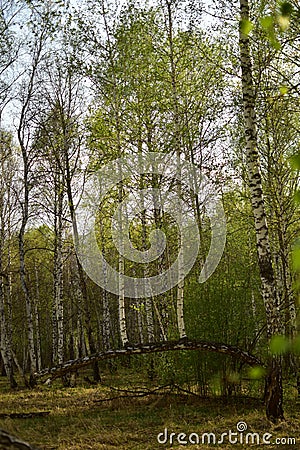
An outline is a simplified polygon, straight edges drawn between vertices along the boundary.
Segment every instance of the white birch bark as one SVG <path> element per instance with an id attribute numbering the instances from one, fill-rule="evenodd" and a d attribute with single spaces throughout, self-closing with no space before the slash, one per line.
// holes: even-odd
<path id="1" fill-rule="evenodd" d="M 124 347 L 128 342 L 127 328 L 126 321 L 125 295 L 124 277 L 125 263 L 123 254 L 123 240 L 122 236 L 123 232 L 123 221 L 122 216 L 123 212 L 123 208 L 119 206 L 118 225 L 119 229 L 118 235 L 119 239 L 119 249 L 122 251 L 119 253 L 118 260 L 119 288 L 118 304 L 119 312 L 119 322 L 121 343 Z M 118 197 L 119 205 L 122 203 L 123 195 L 123 185 L 120 181 L 118 189 Z M 118 170 L 121 170 L 120 166 Z"/>
<path id="2" fill-rule="evenodd" d="M 5 309 L 4 297 L 3 284 L 2 279 L 0 279 L 0 324 L 1 328 L 0 335 L 0 351 L 4 366 L 7 378 L 11 386 L 13 378 L 13 374 L 11 360 L 9 353 L 8 339 L 7 332 L 7 327 Z"/>
<path id="3" fill-rule="evenodd" d="M 108 360 L 120 357 L 122 355 L 133 355 L 183 350 L 197 350 L 205 352 L 211 352 L 229 355 L 251 366 L 259 366 L 263 364 L 259 359 L 250 353 L 243 350 L 237 347 L 218 342 L 190 340 L 179 340 L 175 341 L 169 341 L 157 343 L 135 344 L 129 347 L 123 349 L 111 350 L 107 352 L 101 352 L 74 360 L 67 361 L 62 365 L 52 368 L 47 368 L 36 374 L 36 378 L 39 379 L 50 375 L 52 379 L 62 376 L 65 373 L 85 367 L 91 364 L 96 360 Z"/>
<path id="4" fill-rule="evenodd" d="M 12 308 L 11 285 L 11 255 L 10 241 L 11 235 L 11 186 L 13 169 L 11 162 L 11 153 L 9 140 L 6 143 L 5 135 L 1 136 L 1 130 L 0 132 L 1 141 L 0 146 L 1 157 L 0 162 L 0 351 L 8 381 L 12 388 L 16 387 L 17 385 L 13 372 L 12 347 Z M 5 241 L 8 241 L 8 248 L 4 249 Z M 6 273 L 4 270 L 4 259 L 5 257 Z"/>
<path id="5" fill-rule="evenodd" d="M 258 151 L 257 130 L 257 123 L 255 105 L 255 94 L 252 75 L 252 64 L 251 60 L 249 36 L 244 34 L 240 25 L 239 47 L 240 45 L 240 58 L 242 73 L 242 86 L 244 115 L 245 137 L 245 146 L 251 202 L 255 225 L 258 259 L 262 288 L 262 293 L 266 314 L 268 339 L 281 332 L 280 317 L 274 273 L 270 248 L 269 236 L 264 203 Z M 266 410 L 267 416 L 270 420 L 275 421 L 283 418 L 282 399 L 283 401 L 282 382 L 282 375 L 281 358 L 276 356 L 272 356 L 267 380 L 266 393 Z M 240 0 L 241 21 L 249 21 L 249 7 L 248 0 Z"/>

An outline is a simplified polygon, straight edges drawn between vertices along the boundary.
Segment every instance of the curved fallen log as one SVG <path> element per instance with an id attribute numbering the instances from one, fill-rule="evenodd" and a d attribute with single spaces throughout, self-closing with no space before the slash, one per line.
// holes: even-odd
<path id="1" fill-rule="evenodd" d="M 50 413 L 50 411 L 35 411 L 34 412 L 30 412 L 10 413 L 0 413 L 0 419 L 4 418 L 19 419 L 23 419 L 39 417 L 44 417 L 49 415 Z"/>
<path id="2" fill-rule="evenodd" d="M 5 431 L 1 429 L 0 430 L 0 450 L 6 450 L 10 449 L 14 450 L 38 450 L 37 448 L 32 446 L 28 443 L 16 437 L 11 435 Z"/>
<path id="3" fill-rule="evenodd" d="M 72 372 L 89 365 L 98 360 L 103 360 L 116 358 L 125 355 L 133 355 L 171 351 L 182 350 L 196 350 L 206 352 L 212 352 L 226 354 L 238 359 L 242 362 L 251 366 L 263 366 L 263 363 L 255 356 L 237 347 L 221 343 L 183 339 L 182 340 L 172 341 L 168 341 L 157 343 L 135 344 L 132 345 L 128 344 L 124 349 L 111 350 L 104 352 L 98 352 L 85 357 L 73 360 L 70 360 L 58 366 L 51 368 L 47 368 L 33 375 L 35 380 L 48 376 L 52 379 L 60 377 L 68 372 Z"/>

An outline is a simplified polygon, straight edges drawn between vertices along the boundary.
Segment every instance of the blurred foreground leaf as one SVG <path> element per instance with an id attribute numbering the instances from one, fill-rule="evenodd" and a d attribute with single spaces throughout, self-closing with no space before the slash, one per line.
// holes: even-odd
<path id="1" fill-rule="evenodd" d="M 248 36 L 251 31 L 252 30 L 254 26 L 252 22 L 246 19 L 242 19 L 240 23 L 240 29 L 243 34 L 247 36 Z"/>
<path id="2" fill-rule="evenodd" d="M 272 354 L 276 355 L 280 355 L 286 353 L 289 347 L 289 342 L 287 338 L 285 336 L 281 335 L 275 335 L 277 336 L 273 336 L 270 343 L 270 350 Z"/>
<path id="3" fill-rule="evenodd" d="M 266 371 L 263 367 L 259 366 L 257 366 L 249 369 L 249 377 L 254 380 L 263 378 L 265 376 L 266 372 Z"/>

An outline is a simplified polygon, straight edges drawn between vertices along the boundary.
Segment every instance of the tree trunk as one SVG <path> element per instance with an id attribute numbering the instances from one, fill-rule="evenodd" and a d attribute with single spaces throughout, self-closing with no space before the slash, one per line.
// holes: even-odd
<path id="1" fill-rule="evenodd" d="M 27 224 L 28 218 L 29 191 L 28 184 L 28 176 L 25 176 L 24 182 L 25 198 L 23 206 L 23 214 L 21 228 L 19 234 L 19 249 L 20 271 L 20 276 L 21 284 L 25 299 L 25 303 L 27 323 L 27 331 L 28 349 L 30 364 L 30 378 L 31 380 L 37 368 L 37 364 L 35 348 L 34 339 L 34 327 L 33 322 L 32 303 L 26 277 L 25 260 L 25 247 L 24 243 L 25 229 Z M 29 170 L 25 167 L 25 171 Z"/>
<path id="2" fill-rule="evenodd" d="M 119 294 L 118 298 L 119 314 L 119 320 L 121 343 L 124 347 L 128 342 L 127 328 L 126 321 L 125 296 L 124 277 L 125 263 L 123 253 L 123 240 L 122 234 L 123 232 L 122 226 L 123 220 L 122 216 L 123 212 L 123 208 L 119 206 L 122 202 L 123 194 L 123 183 L 120 181 L 118 189 L 119 213 L 118 222 L 119 232 L 118 230 L 119 246 L 118 268 L 119 274 Z M 120 171 L 122 169 L 119 167 Z"/>
<path id="3" fill-rule="evenodd" d="M 45 369 L 40 372 L 35 374 L 36 379 L 40 379 L 51 376 L 54 379 L 59 377 L 66 373 L 74 371 L 92 364 L 94 361 L 118 358 L 127 355 L 155 353 L 170 351 L 189 350 L 196 350 L 206 352 L 212 352 L 229 355 L 251 366 L 263 366 L 262 362 L 257 358 L 249 353 L 240 349 L 240 348 L 222 343 L 211 342 L 209 341 L 185 340 L 179 340 L 177 341 L 169 341 L 156 343 L 134 344 L 123 349 L 111 350 L 104 352 L 100 352 L 74 360 L 67 361 L 61 366 Z"/>
<path id="4" fill-rule="evenodd" d="M 2 283 L 2 279 L 0 277 L 0 323 L 1 327 L 0 340 L 0 350 L 5 370 L 5 372 L 11 387 L 13 388 L 17 386 L 16 382 L 13 375 L 13 370 L 11 354 L 11 344 L 8 339 L 7 332 L 7 328 L 5 311 L 4 294 Z M 1 266 L 0 269 L 1 272 Z"/>
<path id="5" fill-rule="evenodd" d="M 177 78 L 174 50 L 173 31 L 172 2 L 168 0 L 166 0 L 167 7 L 168 27 L 169 54 L 171 70 L 170 74 L 172 91 L 173 105 L 174 137 L 173 139 L 175 148 L 177 165 L 177 179 L 176 186 L 178 201 L 178 224 L 177 228 L 181 227 L 182 220 L 181 199 L 182 195 L 181 178 L 181 147 L 180 124 Z M 177 299 L 176 303 L 177 307 L 177 320 L 180 340 L 186 338 L 185 324 L 184 319 L 184 268 L 183 255 L 179 253 L 178 260 L 178 274 L 177 295 Z M 181 241 L 180 230 L 178 229 L 177 234 L 178 236 L 177 241 L 178 247 L 177 251 L 180 252 Z"/>
<path id="6" fill-rule="evenodd" d="M 54 255 L 54 288 L 53 317 L 54 321 L 53 326 L 54 327 L 53 334 L 53 353 L 57 359 L 58 363 L 61 364 L 64 359 L 64 316 L 63 293 L 63 268 L 62 253 L 63 211 L 63 187 L 61 178 L 62 176 L 59 172 L 59 168 L 57 168 L 57 173 L 55 176 L 55 201 L 54 230 L 55 234 Z"/>
<path id="7" fill-rule="evenodd" d="M 102 338 L 104 352 L 105 351 L 109 350 L 111 347 L 111 321 L 109 303 L 108 293 L 106 289 L 107 277 L 107 269 L 105 263 L 103 266 L 103 278 L 105 282 L 105 286 L 102 290 L 102 307 L 103 311 L 102 322 Z M 105 249 L 104 240 L 103 223 L 100 219 L 100 230 L 101 250 L 104 257 L 105 257 Z"/>
<path id="8" fill-rule="evenodd" d="M 37 370 L 41 370 L 42 366 L 41 344 L 40 322 L 39 308 L 38 306 L 40 303 L 40 291 L 39 280 L 38 271 L 35 260 L 34 263 L 35 276 L 36 290 L 36 297 L 34 301 L 34 312 L 35 322 L 36 338 L 36 342 L 37 364 Z"/>
<path id="9" fill-rule="evenodd" d="M 31 187 L 31 166 L 33 159 L 33 148 L 30 147 L 31 137 L 29 129 L 32 119 L 35 115 L 36 111 L 32 109 L 34 96 L 36 93 L 36 77 L 40 61 L 43 48 L 47 38 L 46 27 L 42 26 L 35 36 L 34 46 L 32 50 L 33 56 L 27 85 L 22 96 L 22 104 L 18 126 L 17 135 L 22 157 L 23 170 L 22 177 L 22 188 L 23 198 L 20 199 L 21 213 L 21 224 L 18 236 L 19 252 L 20 276 L 21 286 L 24 294 L 25 302 L 27 325 L 27 331 L 28 351 L 30 362 L 30 379 L 33 383 L 33 375 L 37 367 L 34 336 L 34 331 L 32 305 L 29 288 L 27 284 L 27 277 L 25 263 L 25 233 L 29 218 L 29 203 Z"/>
<path id="10" fill-rule="evenodd" d="M 277 302 L 277 296 L 275 279 L 271 255 L 268 230 L 263 195 L 259 159 L 257 145 L 257 129 L 255 105 L 255 97 L 252 73 L 252 65 L 251 61 L 249 37 L 242 32 L 242 26 L 240 26 L 240 37 L 239 41 L 240 51 L 240 58 L 242 73 L 242 85 L 246 151 L 249 184 L 252 208 L 254 218 L 257 244 L 258 261 L 262 286 L 262 294 L 266 311 L 267 327 L 267 332 L 269 341 L 276 335 L 280 333 L 280 314 Z M 268 371 L 266 390 L 266 411 L 267 417 L 274 422 L 284 419 L 282 403 L 283 398 L 282 381 L 282 365 L 280 356 L 273 355 L 270 359 Z M 245 21 L 249 20 L 249 7 L 248 0 L 240 0 L 241 21 Z"/>
<path id="11" fill-rule="evenodd" d="M 142 248 L 144 252 L 147 250 L 147 239 L 146 216 L 146 210 L 144 193 L 145 185 L 145 176 L 143 173 L 142 144 L 142 141 L 140 138 L 139 143 L 139 151 L 140 159 L 139 166 L 140 164 L 139 170 L 140 174 L 139 193 L 141 209 L 142 237 Z M 147 342 L 153 342 L 155 337 L 154 332 L 153 303 L 153 295 L 144 299 L 146 324 L 147 330 Z M 145 263 L 143 271 L 143 276 L 145 279 L 150 276 L 149 271 Z M 138 315 L 140 312 L 138 309 Z"/>
<path id="12" fill-rule="evenodd" d="M 11 151 L 9 147 L 9 142 L 5 143 L 5 139 L 0 130 L 0 135 L 7 147 L 7 148 L 0 148 L 1 155 L 0 178 L 0 328 L 0 350 L 7 378 L 12 388 L 17 386 L 13 373 L 12 354 L 12 315 L 11 292 L 11 274 L 10 276 L 11 265 L 10 254 L 11 250 L 10 246 L 11 228 L 11 186 L 10 171 L 12 168 L 10 163 L 11 155 Z M 4 263 L 3 259 L 6 252 L 4 251 L 5 239 L 8 243 L 7 260 L 7 273 L 4 273 Z M 1 141 L 1 147 L 3 144 Z"/>
<path id="13" fill-rule="evenodd" d="M 85 313 L 84 318 L 85 326 L 87 337 L 88 344 L 92 353 L 96 351 L 95 341 L 93 335 L 91 318 L 90 307 L 88 301 L 88 297 L 86 281 L 83 269 L 80 262 L 78 257 L 76 253 L 76 260 L 79 278 L 80 289 Z M 68 136 L 67 132 L 68 130 L 64 128 L 65 139 L 66 139 L 64 151 L 65 180 L 68 200 L 69 209 L 73 227 L 73 232 L 75 243 L 75 247 L 78 248 L 79 237 L 77 224 L 75 210 L 74 202 L 71 183 L 72 179 L 69 156 L 68 151 Z M 100 375 L 97 363 L 94 367 L 94 377 L 96 381 L 100 380 Z"/>
<path id="14" fill-rule="evenodd" d="M 103 349 L 108 351 L 111 347 L 111 338 L 110 313 L 108 295 L 106 290 L 102 290 L 103 308 L 103 320 L 102 329 Z"/>

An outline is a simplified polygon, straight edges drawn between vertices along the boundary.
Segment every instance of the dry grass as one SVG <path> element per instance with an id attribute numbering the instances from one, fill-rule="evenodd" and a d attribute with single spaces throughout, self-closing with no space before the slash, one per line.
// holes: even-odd
<path id="1" fill-rule="evenodd" d="M 0 418 L 0 427 L 36 445 L 41 449 L 78 450 L 115 449 L 148 450 L 181 448 L 190 449 L 210 449 L 215 446 L 206 444 L 197 445 L 161 444 L 157 443 L 157 435 L 166 429 L 177 434 L 183 432 L 187 434 L 194 433 L 215 432 L 218 438 L 222 433 L 229 430 L 236 431 L 236 423 L 244 420 L 248 425 L 248 430 L 262 434 L 268 432 L 273 435 L 272 441 L 278 437 L 296 437 L 297 445 L 268 445 L 269 449 L 278 448 L 300 448 L 300 416 L 299 412 L 300 402 L 293 391 L 285 402 L 286 421 L 276 426 L 269 423 L 264 416 L 264 408 L 260 400 L 237 398 L 226 400 L 219 398 L 202 399 L 198 397 L 165 392 L 160 395 L 154 395 L 141 398 L 126 398 L 102 402 L 98 401 L 115 395 L 107 386 L 99 385 L 95 387 L 82 386 L 75 388 L 62 388 L 57 384 L 51 387 L 42 386 L 33 390 L 20 390 L 12 392 L 2 389 L 0 400 L 0 413 L 50 411 L 50 415 L 45 417 L 19 418 Z M 127 378 L 115 376 L 116 385 L 131 389 L 138 381 L 127 371 Z M 261 448 L 261 446 L 247 444 L 235 445 L 224 443 L 216 447 L 224 450 L 236 448 L 238 449 Z"/>

